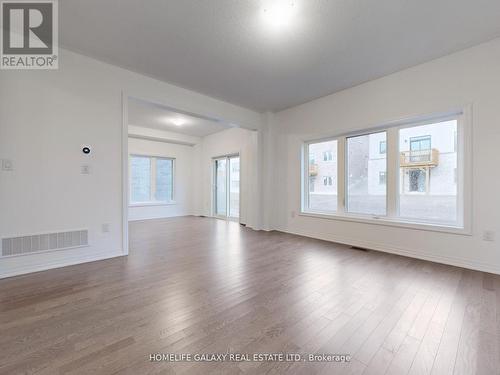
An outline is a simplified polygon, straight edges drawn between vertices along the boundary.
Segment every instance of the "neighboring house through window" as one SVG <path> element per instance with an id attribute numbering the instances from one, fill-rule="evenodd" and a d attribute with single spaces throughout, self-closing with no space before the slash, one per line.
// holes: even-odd
<path id="1" fill-rule="evenodd" d="M 387 150 L 387 145 L 386 141 L 380 141 L 379 146 L 379 153 L 382 154 L 386 154 Z"/>
<path id="2" fill-rule="evenodd" d="M 384 185 L 382 184 L 386 184 L 386 173 L 385 171 L 381 171 L 380 173 L 379 171 L 379 184 Z"/>
<path id="3" fill-rule="evenodd" d="M 333 152 L 330 150 L 323 152 L 323 161 L 332 161 L 333 159 Z"/>

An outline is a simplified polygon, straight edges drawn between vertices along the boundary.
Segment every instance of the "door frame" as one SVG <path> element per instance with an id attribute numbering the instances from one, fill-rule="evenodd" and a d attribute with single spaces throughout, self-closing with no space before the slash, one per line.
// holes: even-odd
<path id="1" fill-rule="evenodd" d="M 212 181 L 213 179 L 212 188 L 212 216 L 219 219 L 227 220 L 232 221 L 241 222 L 241 187 L 242 183 L 241 162 L 241 157 L 240 153 L 230 153 L 232 154 L 223 155 L 212 158 Z M 240 159 L 239 188 L 239 202 L 238 217 L 234 217 L 230 216 L 230 190 L 230 159 L 236 157 Z M 226 215 L 218 215 L 217 212 L 217 161 L 226 159 Z"/>

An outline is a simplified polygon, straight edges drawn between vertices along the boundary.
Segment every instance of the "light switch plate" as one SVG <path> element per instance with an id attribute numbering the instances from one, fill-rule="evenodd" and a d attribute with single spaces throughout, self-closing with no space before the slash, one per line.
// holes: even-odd
<path id="1" fill-rule="evenodd" d="M 495 241 L 495 232 L 491 230 L 487 230 L 483 232 L 483 239 L 484 241 L 493 242 Z"/>
<path id="2" fill-rule="evenodd" d="M 14 169 L 12 160 L 6 159 L 2 159 L 1 166 L 2 164 L 2 170 L 5 171 L 12 171 Z"/>

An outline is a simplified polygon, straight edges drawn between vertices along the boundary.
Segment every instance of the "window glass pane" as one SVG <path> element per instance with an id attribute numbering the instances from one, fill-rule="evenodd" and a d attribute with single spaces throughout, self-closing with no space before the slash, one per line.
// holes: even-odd
<path id="1" fill-rule="evenodd" d="M 379 146 L 379 151 L 381 154 L 385 154 L 386 153 L 386 149 L 387 145 L 386 141 L 380 141 Z"/>
<path id="2" fill-rule="evenodd" d="M 229 174 L 230 184 L 230 212 L 229 217 L 239 218 L 239 200 L 240 190 L 239 192 L 240 184 L 240 157 L 233 157 L 229 159 L 230 166 L 229 170 L 230 176 Z"/>
<path id="3" fill-rule="evenodd" d="M 386 151 L 380 147 L 381 142 L 386 142 L 386 132 L 380 132 L 371 134 L 347 138 L 347 189 L 346 210 L 351 213 L 382 215 L 386 215 L 386 184 L 381 182 L 385 177 L 387 163 L 386 162 Z"/>
<path id="4" fill-rule="evenodd" d="M 401 129 L 399 132 L 400 164 L 399 212 L 401 217 L 436 222 L 457 223 L 457 180 L 456 176 L 457 160 L 456 142 L 457 120 Z"/>
<path id="5" fill-rule="evenodd" d="M 337 209 L 337 140 L 309 144 L 309 167 L 307 184 L 309 197 L 308 201 L 309 205 L 307 209 L 311 210 L 325 212 L 335 212 Z"/>
<path id="6" fill-rule="evenodd" d="M 144 157 L 133 156 L 131 159 L 131 202 L 146 202 L 151 200 L 150 194 L 151 192 L 151 161 L 149 157 Z"/>
<path id="7" fill-rule="evenodd" d="M 382 171 L 383 172 L 379 172 L 379 184 L 386 184 L 386 172 Z"/>
<path id="8" fill-rule="evenodd" d="M 156 186 L 155 199 L 158 201 L 162 201 L 164 202 L 173 200 L 173 160 L 167 159 L 156 159 Z"/>
<path id="9" fill-rule="evenodd" d="M 227 204 L 226 173 L 226 159 L 215 160 L 216 170 L 216 197 L 215 207 L 216 215 L 221 215 L 226 216 L 227 212 Z"/>

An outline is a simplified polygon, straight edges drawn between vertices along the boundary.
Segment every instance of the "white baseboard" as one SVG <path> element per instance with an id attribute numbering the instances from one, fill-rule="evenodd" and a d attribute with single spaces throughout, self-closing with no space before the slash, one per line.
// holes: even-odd
<path id="1" fill-rule="evenodd" d="M 308 233 L 304 231 L 293 231 L 281 228 L 275 230 L 282 232 L 310 238 L 318 239 L 372 250 L 394 254 L 448 265 L 496 274 L 500 274 L 500 268 L 496 266 L 489 264 L 456 257 L 452 257 L 419 252 L 409 249 L 401 248 L 379 243 L 351 238 L 322 233 Z"/>
<path id="2" fill-rule="evenodd" d="M 182 217 L 194 216 L 194 215 L 186 213 L 187 214 L 176 215 L 162 216 L 154 217 L 134 218 L 130 218 L 129 216 L 128 222 L 148 221 L 149 220 L 157 220 Z"/>
<path id="3" fill-rule="evenodd" d="M 116 257 L 125 256 L 121 249 L 117 251 L 104 253 L 105 254 L 94 254 L 86 256 L 81 257 L 73 257 L 66 259 L 62 259 L 52 263 L 16 267 L 16 268 L 5 270 L 2 269 L 0 272 L 0 279 L 12 277 L 30 273 L 37 272 L 74 265 L 91 262 L 108 259 Z"/>

